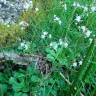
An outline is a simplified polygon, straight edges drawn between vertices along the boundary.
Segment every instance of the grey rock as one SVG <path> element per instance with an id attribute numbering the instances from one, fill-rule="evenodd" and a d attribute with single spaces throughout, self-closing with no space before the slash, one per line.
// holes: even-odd
<path id="1" fill-rule="evenodd" d="M 7 24 L 16 23 L 19 17 L 22 13 L 23 12 L 27 10 L 28 10 L 29 6 L 31 9 L 32 5 L 32 0 L 0 0 L 0 23 L 1 23 Z"/>

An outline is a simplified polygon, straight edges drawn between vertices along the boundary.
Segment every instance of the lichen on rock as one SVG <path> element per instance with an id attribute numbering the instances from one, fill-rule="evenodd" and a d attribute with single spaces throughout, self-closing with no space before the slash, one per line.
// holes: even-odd
<path id="1" fill-rule="evenodd" d="M 0 23 L 8 24 L 11 23 L 16 23 L 16 21 L 17 21 L 19 17 L 22 13 L 23 12 L 27 10 L 31 7 L 32 7 L 32 0 L 0 0 Z"/>
<path id="2" fill-rule="evenodd" d="M 5 48 L 7 45 L 11 45 L 15 42 L 19 41 L 20 37 L 21 39 L 22 37 L 23 36 L 25 31 L 21 29 L 23 28 L 21 27 L 26 27 L 25 24 L 25 23 L 23 25 L 19 23 L 23 21 L 20 20 L 24 20 L 20 18 L 22 17 L 21 15 L 26 13 L 28 12 L 31 7 L 32 9 L 32 0 L 0 0 L 0 47 L 4 46 Z M 24 21 L 23 22 L 27 22 L 25 21 Z M 27 14 L 26 15 L 27 17 Z"/>

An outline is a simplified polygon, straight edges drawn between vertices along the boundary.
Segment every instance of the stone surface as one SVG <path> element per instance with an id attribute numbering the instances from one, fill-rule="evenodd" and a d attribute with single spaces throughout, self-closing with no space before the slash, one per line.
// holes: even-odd
<path id="1" fill-rule="evenodd" d="M 18 19 L 20 15 L 21 14 L 23 14 L 21 13 L 25 11 L 28 10 L 29 6 L 31 9 L 32 5 L 32 0 L 0 0 L 0 23 L 8 24 L 13 23 L 15 23 Z"/>

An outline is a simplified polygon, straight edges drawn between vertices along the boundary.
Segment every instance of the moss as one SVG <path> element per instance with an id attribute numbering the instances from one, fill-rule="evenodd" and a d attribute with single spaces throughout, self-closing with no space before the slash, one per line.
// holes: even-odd
<path id="1" fill-rule="evenodd" d="M 3 47 L 1 46 L 5 47 L 10 45 L 11 43 L 11 46 L 13 42 L 14 43 L 18 41 L 21 36 L 23 36 L 24 32 L 22 32 L 22 31 L 18 25 L 19 24 L 9 25 L 11 26 L 3 25 L 1 23 L 0 28 L 0 47 Z"/>

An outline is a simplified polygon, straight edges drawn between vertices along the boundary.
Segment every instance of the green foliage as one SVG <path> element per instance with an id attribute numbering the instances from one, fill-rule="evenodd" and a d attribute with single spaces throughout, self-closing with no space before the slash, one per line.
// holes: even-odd
<path id="1" fill-rule="evenodd" d="M 72 86 L 71 86 L 71 90 L 72 90 L 71 93 L 72 93 L 72 91 L 74 91 L 74 88 L 77 88 L 76 90 L 77 90 L 76 94 L 78 93 L 78 90 L 79 90 L 79 93 L 81 88 L 80 88 L 83 85 L 79 83 L 82 82 L 86 79 L 86 75 L 88 75 L 88 73 L 90 73 L 92 67 L 91 66 L 94 66 L 94 64 L 93 65 L 91 63 L 89 63 L 91 57 L 92 58 L 92 54 L 94 54 L 93 52 L 94 52 L 94 49 L 95 47 L 94 46 L 96 42 L 94 38 L 90 46 L 88 49 L 87 53 L 86 53 L 86 55 L 83 61 L 83 63 L 77 74 L 76 74 L 76 77 L 77 79 L 74 80 Z M 78 89 L 79 87 L 80 89 Z M 75 81 L 75 80 L 77 80 Z M 73 88 L 73 89 L 72 89 Z M 77 96 L 77 95 L 76 95 Z"/>

